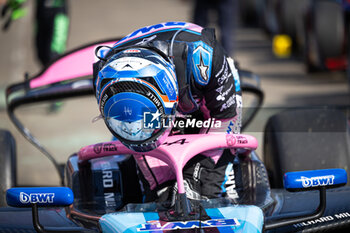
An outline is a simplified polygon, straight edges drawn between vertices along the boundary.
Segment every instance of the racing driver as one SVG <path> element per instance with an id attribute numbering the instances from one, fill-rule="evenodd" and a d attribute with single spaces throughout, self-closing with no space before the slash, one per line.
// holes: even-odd
<path id="1" fill-rule="evenodd" d="M 127 147 L 138 152 L 149 151 L 164 143 L 166 138 L 169 134 L 192 133 L 240 133 L 242 101 L 239 76 L 233 60 L 228 56 L 216 39 L 214 30 L 185 22 L 167 22 L 141 28 L 131 33 L 110 47 L 100 47 L 96 49 L 96 54 L 99 59 L 94 65 L 94 89 L 100 111 L 106 125 L 113 135 Z M 238 198 L 236 191 L 229 187 L 230 175 L 235 167 L 232 166 L 234 157 L 229 150 L 214 150 L 198 155 L 188 162 L 183 170 L 187 197 L 191 199 L 200 199 L 220 197 Z M 141 179 L 145 201 L 152 201 L 158 198 L 170 198 L 171 190 L 176 187 L 172 186 L 175 177 L 166 164 L 157 159 L 145 156 L 136 159 Z M 193 127 L 193 118 L 197 121 L 204 121 L 200 128 Z M 183 121 L 182 128 L 175 124 L 179 119 Z M 214 123 L 205 124 L 206 120 Z M 184 143 L 182 140 L 174 143 Z"/>

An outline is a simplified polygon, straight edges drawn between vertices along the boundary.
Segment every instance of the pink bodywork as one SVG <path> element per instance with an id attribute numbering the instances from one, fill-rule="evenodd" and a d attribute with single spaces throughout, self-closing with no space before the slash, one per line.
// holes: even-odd
<path id="1" fill-rule="evenodd" d="M 92 75 L 93 72 L 92 65 L 95 61 L 95 48 L 103 45 L 112 47 L 116 42 L 116 41 L 107 42 L 93 45 L 69 54 L 64 57 L 59 59 L 51 65 L 41 74 L 35 78 L 30 81 L 30 88 L 35 88 L 51 84 L 76 78 L 85 76 Z"/>
<path id="2" fill-rule="evenodd" d="M 127 148 L 118 141 L 105 142 L 87 146 L 80 149 L 78 156 L 80 161 L 84 161 L 97 158 L 122 154 L 132 154 L 137 157 L 139 156 L 146 155 L 154 157 L 159 159 L 166 163 L 175 173 L 177 181 L 179 194 L 185 193 L 182 170 L 188 161 L 196 155 L 204 151 L 221 148 L 227 148 L 236 149 L 240 148 L 250 150 L 255 150 L 259 144 L 257 140 L 254 136 L 239 134 L 204 134 L 199 135 L 183 135 L 169 136 L 166 142 L 156 149 L 149 152 L 136 152 Z"/>

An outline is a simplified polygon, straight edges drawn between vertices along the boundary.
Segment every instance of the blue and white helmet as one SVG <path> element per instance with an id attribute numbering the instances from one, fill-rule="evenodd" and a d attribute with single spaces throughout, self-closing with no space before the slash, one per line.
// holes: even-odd
<path id="1" fill-rule="evenodd" d="M 178 100 L 178 87 L 174 67 L 171 62 L 152 50 L 144 48 L 131 48 L 117 53 L 109 58 L 99 72 L 95 82 L 96 88 L 96 96 L 101 113 L 107 126 L 114 136 L 130 149 L 141 152 L 152 150 L 159 146 L 169 134 L 172 117 L 175 113 Z"/>

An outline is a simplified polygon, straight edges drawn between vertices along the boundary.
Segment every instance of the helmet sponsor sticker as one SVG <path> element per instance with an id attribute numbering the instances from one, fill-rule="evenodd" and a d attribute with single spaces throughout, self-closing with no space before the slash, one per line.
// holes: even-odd
<path id="1" fill-rule="evenodd" d="M 125 68 L 129 67 L 128 71 L 129 70 L 132 70 L 139 71 L 144 68 L 150 65 L 151 63 L 151 62 L 145 59 L 137 57 L 121 57 L 109 63 L 109 66 L 113 68 L 115 72 L 128 70 Z"/>
<path id="2" fill-rule="evenodd" d="M 138 49 L 129 49 L 127 50 L 126 50 L 122 53 L 140 53 L 142 52 Z"/>

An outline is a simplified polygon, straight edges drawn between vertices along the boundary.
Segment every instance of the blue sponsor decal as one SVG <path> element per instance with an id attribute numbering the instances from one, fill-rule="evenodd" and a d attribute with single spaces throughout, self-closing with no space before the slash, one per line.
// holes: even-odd
<path id="1" fill-rule="evenodd" d="M 230 122 L 227 128 L 228 128 L 226 132 L 228 133 L 226 134 L 231 134 L 229 133 L 233 132 L 231 126 L 235 125 L 234 124 L 231 120 Z"/>
<path id="2" fill-rule="evenodd" d="M 192 221 L 169 222 L 168 222 L 163 225 L 158 221 L 152 221 L 149 223 L 141 224 L 141 228 L 137 228 L 137 231 L 161 231 L 168 230 L 187 229 L 200 228 L 221 227 L 225 227 L 229 226 L 233 227 L 238 226 L 240 225 L 239 221 L 235 218 L 231 219 L 214 219 L 203 221 L 196 220 Z"/>
<path id="3" fill-rule="evenodd" d="M 248 206 L 243 205 L 239 206 L 232 206 L 217 208 L 211 208 L 205 209 L 206 213 L 213 219 L 221 219 L 219 218 L 228 219 L 238 219 L 240 225 L 237 225 L 232 231 L 232 227 L 218 227 L 219 233 L 237 232 L 261 233 L 264 221 L 263 212 L 259 207 L 255 206 Z"/>
<path id="4" fill-rule="evenodd" d="M 209 83 L 212 67 L 212 61 L 213 51 L 212 47 L 211 47 L 202 41 L 197 41 L 199 42 L 194 42 L 194 45 L 192 55 L 192 66 L 194 77 L 197 83 L 201 85 L 206 85 Z"/>
<path id="5" fill-rule="evenodd" d="M 103 233 L 116 233 L 114 232 L 123 233 L 152 232 L 157 233 L 176 230 L 183 230 L 203 228 L 209 229 L 212 228 L 216 228 L 221 233 L 241 232 L 258 233 L 262 233 L 263 219 L 264 219 L 262 210 L 258 207 L 254 206 L 232 206 L 228 207 L 205 209 L 205 210 L 211 219 L 203 221 L 195 220 L 186 221 L 166 222 L 159 220 L 159 216 L 157 212 L 123 212 L 107 214 L 101 217 L 99 221 Z"/>
<path id="6" fill-rule="evenodd" d="M 237 70 L 233 72 L 234 81 L 235 85 L 235 91 L 237 92 L 241 91 L 241 88 L 239 76 Z"/>
<path id="7" fill-rule="evenodd" d="M 332 186 L 336 186 L 345 185 L 347 182 L 347 172 L 343 169 L 325 169 L 321 170 L 303 171 L 285 173 L 284 178 L 284 184 L 285 188 L 290 190 L 297 189 L 302 189 L 315 188 L 325 186 L 331 187 Z"/>
<path id="8" fill-rule="evenodd" d="M 117 232 L 122 233 L 127 233 L 138 232 L 135 230 L 135 226 L 139 226 L 141 223 L 145 223 L 148 220 L 155 219 L 153 220 L 158 220 L 159 218 L 157 213 L 151 212 L 153 213 L 150 217 L 150 212 L 140 213 L 142 212 L 133 212 L 135 213 L 129 212 L 130 213 L 126 212 L 127 213 L 113 213 L 104 215 L 100 218 L 99 223 L 101 227 L 103 233 L 113 233 Z"/>
<path id="9" fill-rule="evenodd" d="M 38 206 L 67 206 L 73 203 L 74 197 L 73 193 L 71 189 L 66 187 L 48 187 L 42 188 L 44 187 L 29 188 L 12 188 L 7 190 L 6 195 L 7 205 L 15 207 L 29 207 L 33 204 L 38 204 Z"/>

